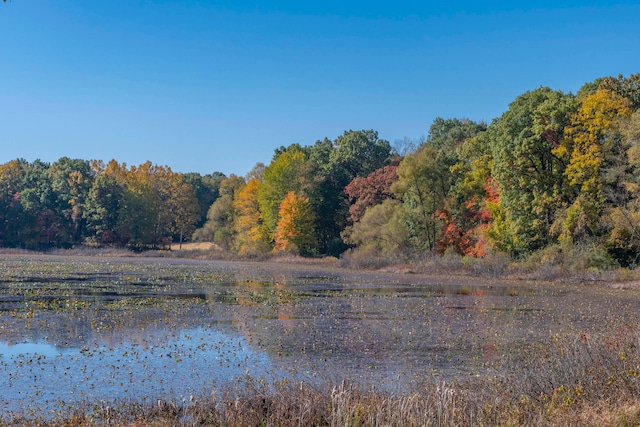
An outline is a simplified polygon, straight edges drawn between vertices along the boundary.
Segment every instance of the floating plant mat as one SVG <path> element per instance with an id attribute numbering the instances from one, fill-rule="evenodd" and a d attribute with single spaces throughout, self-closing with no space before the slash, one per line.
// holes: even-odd
<path id="1" fill-rule="evenodd" d="M 143 401 L 160 398 L 184 398 L 210 391 L 233 378 L 245 374 L 249 366 L 253 375 L 268 375 L 268 357 L 264 352 L 252 350 L 241 337 L 222 334 L 211 329 L 199 328 L 181 331 L 178 335 L 156 335 L 148 337 L 141 334 L 113 347 L 104 344 L 94 347 L 71 348 L 39 343 L 28 343 L 11 346 L 4 344 L 0 345 L 0 352 L 5 355 L 0 361 L 1 369 L 8 372 L 8 379 L 2 386 L 4 411 L 51 410 L 79 402 L 98 402 L 132 398 Z"/>
<path id="2" fill-rule="evenodd" d="M 555 336 L 583 333 L 612 335 L 620 328 L 634 324 L 640 305 L 640 292 L 636 289 L 614 289 L 605 285 L 575 285 L 353 271 L 326 267 L 268 263 L 216 262 L 155 258 L 113 258 L 7 255 L 0 256 L 0 391 L 0 411 L 43 411 L 86 402 L 92 404 L 129 399 L 154 401 L 159 398 L 189 399 L 190 395 L 213 394 L 247 376 L 272 380 L 287 378 L 321 383 L 347 380 L 365 386 L 404 392 L 432 378 L 447 379 L 494 375 L 545 347 Z"/>

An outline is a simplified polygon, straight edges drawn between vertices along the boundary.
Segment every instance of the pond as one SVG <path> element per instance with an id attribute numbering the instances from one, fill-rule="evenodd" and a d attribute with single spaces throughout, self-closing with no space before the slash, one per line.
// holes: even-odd
<path id="1" fill-rule="evenodd" d="M 616 289 L 606 284 L 575 285 L 353 271 L 324 267 L 272 263 L 214 262 L 158 258 L 94 258 L 23 255 L 1 255 L 0 264 L 0 411 L 48 411 L 80 403 L 96 404 L 126 399 L 154 402 L 159 398 L 188 399 L 192 396 L 213 395 L 248 376 L 268 380 L 288 379 L 333 384 L 345 379 L 359 385 L 403 392 L 420 386 L 421 382 L 496 375 L 543 348 L 556 336 L 584 333 L 613 335 L 619 328 L 634 326 L 640 303 L 640 292 L 635 289 Z"/>

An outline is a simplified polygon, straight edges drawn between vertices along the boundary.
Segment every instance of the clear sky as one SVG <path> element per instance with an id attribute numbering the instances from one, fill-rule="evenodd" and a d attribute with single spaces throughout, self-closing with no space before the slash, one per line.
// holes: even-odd
<path id="1" fill-rule="evenodd" d="M 348 129 L 373 129 L 390 142 L 406 137 L 417 139 L 426 134 L 433 119 L 439 116 L 489 121 L 503 113 L 517 96 L 540 85 L 575 93 L 581 85 L 602 76 L 640 73 L 640 4 L 635 1 L 449 1 L 276 1 L 14 0 L 0 4 L 0 164 L 15 158 L 53 162 L 62 156 L 139 164 L 148 160 L 180 172 L 245 174 L 258 162 L 269 163 L 275 148 L 293 143 L 308 145 L 326 137 L 334 139 Z"/>

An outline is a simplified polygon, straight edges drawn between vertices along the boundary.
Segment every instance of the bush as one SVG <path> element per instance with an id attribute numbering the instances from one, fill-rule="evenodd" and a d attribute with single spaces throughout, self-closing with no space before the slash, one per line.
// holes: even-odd
<path id="1" fill-rule="evenodd" d="M 465 264 L 471 268 L 473 274 L 477 276 L 490 277 L 502 277 L 506 275 L 510 267 L 511 262 L 508 256 L 501 252 L 489 252 L 484 258 L 474 258 L 468 257 L 464 259 Z"/>
<path id="2" fill-rule="evenodd" d="M 344 267 L 358 269 L 379 269 L 404 260 L 401 257 L 384 254 L 377 248 L 374 246 L 366 245 L 357 248 L 346 250 L 340 257 L 339 266 Z"/>
<path id="3" fill-rule="evenodd" d="M 458 254 L 452 249 L 447 249 L 443 255 L 440 255 L 436 253 L 431 253 L 421 259 L 414 261 L 416 265 L 416 270 L 421 273 L 441 274 L 446 273 L 457 273 L 466 274 L 469 272 L 464 263 L 464 257 Z"/>
<path id="4" fill-rule="evenodd" d="M 597 246 L 552 245 L 532 253 L 517 266 L 521 275 L 530 279 L 545 280 L 576 280 L 589 281 L 606 279 L 611 275 L 612 271 L 620 266 L 608 253 L 605 249 Z"/>

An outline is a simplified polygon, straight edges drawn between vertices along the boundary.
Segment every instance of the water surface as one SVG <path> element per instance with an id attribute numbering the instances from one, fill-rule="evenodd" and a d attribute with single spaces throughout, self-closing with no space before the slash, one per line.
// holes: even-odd
<path id="1" fill-rule="evenodd" d="M 108 259 L 7 255 L 0 257 L 0 406 L 6 410 L 49 410 L 79 402 L 109 402 L 121 399 L 155 400 L 159 398 L 183 399 L 217 393 L 224 387 L 248 376 L 270 380 L 286 378 L 316 382 L 338 382 L 346 379 L 364 386 L 407 391 L 430 379 L 450 379 L 499 374 L 501 370 L 547 345 L 557 335 L 612 334 L 619 328 L 635 324 L 640 301 L 637 289 L 613 289 L 604 285 L 574 285 L 347 271 L 320 267 L 262 263 L 203 262 L 159 259 Z"/>

